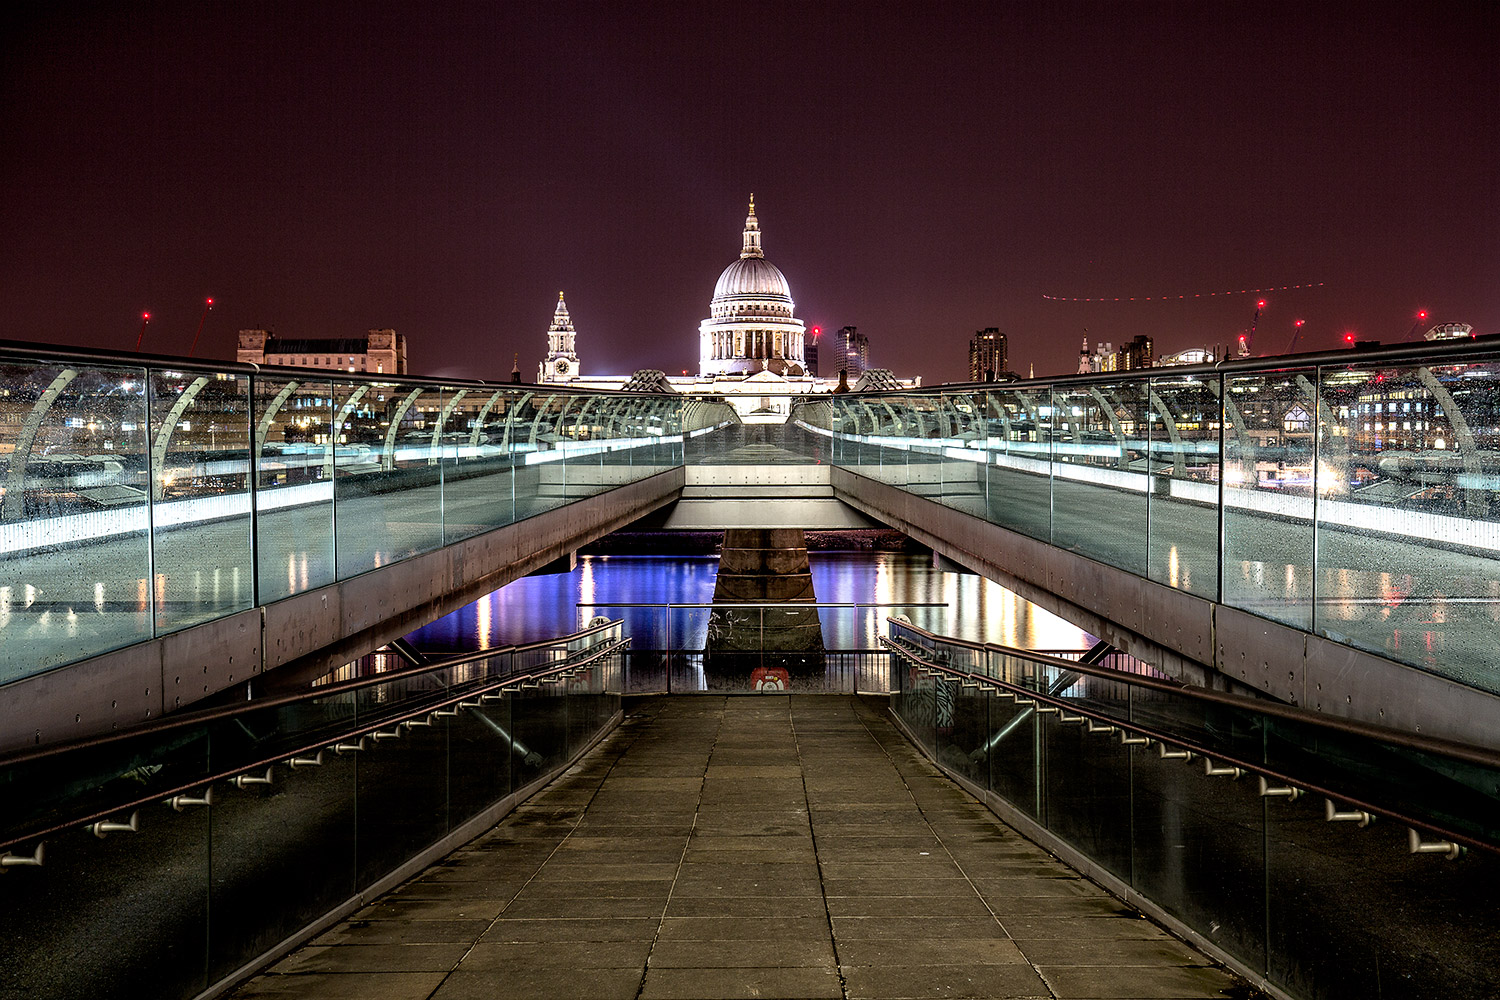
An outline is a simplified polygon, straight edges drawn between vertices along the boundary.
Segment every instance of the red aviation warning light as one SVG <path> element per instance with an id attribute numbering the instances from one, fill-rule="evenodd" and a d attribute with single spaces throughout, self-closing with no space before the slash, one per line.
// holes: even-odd
<path id="1" fill-rule="evenodd" d="M 1355 341 L 1355 334 L 1351 332 L 1347 332 L 1344 337 L 1345 341 L 1351 345 L 1353 345 Z"/>
<path id="2" fill-rule="evenodd" d="M 1266 308 L 1267 302 L 1265 299 L 1259 299 L 1257 302 L 1257 310 L 1263 310 Z"/>
<path id="3" fill-rule="evenodd" d="M 821 326 L 813 326 L 811 331 L 814 338 L 820 337 L 821 333 Z"/>

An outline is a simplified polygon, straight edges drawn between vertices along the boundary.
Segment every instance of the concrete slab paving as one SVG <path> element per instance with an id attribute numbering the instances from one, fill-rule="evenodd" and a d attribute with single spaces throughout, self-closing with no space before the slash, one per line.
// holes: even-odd
<path id="1" fill-rule="evenodd" d="M 233 997 L 552 1000 L 727 1000 L 741 997 L 894 1000 L 943 997 L 1078 1000 L 1255 996 L 1249 987 L 1011 830 L 933 767 L 887 722 L 881 703 L 846 696 L 776 696 L 648 698 L 587 758 L 493 829 L 242 986 Z"/>

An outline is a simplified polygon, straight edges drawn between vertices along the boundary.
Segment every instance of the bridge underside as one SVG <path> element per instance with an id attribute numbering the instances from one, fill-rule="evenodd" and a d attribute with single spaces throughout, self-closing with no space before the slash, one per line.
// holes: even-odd
<path id="1" fill-rule="evenodd" d="M 831 465 L 758 464 L 754 465 L 688 465 L 681 499 L 641 521 L 640 529 L 663 531 L 798 528 L 813 530 L 864 529 L 882 526 L 835 496 L 831 480 Z"/>

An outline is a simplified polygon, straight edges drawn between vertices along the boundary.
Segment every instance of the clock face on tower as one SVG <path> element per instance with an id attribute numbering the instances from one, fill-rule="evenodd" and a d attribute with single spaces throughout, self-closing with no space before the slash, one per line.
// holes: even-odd
<path id="1" fill-rule="evenodd" d="M 555 363 L 555 370 L 558 375 L 567 375 L 570 369 L 569 362 L 565 359 L 558 359 Z"/>

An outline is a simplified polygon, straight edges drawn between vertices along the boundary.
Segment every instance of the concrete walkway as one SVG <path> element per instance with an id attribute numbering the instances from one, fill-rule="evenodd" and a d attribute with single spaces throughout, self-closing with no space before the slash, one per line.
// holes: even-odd
<path id="1" fill-rule="evenodd" d="M 494 829 L 245 985 L 233 996 L 384 1000 L 656 1000 L 660 998 L 1189 998 L 1254 996 L 1254 991 L 1012 831 L 928 763 L 885 719 L 880 702 L 833 696 L 692 697 L 641 701 L 622 727 L 581 763 Z"/>

